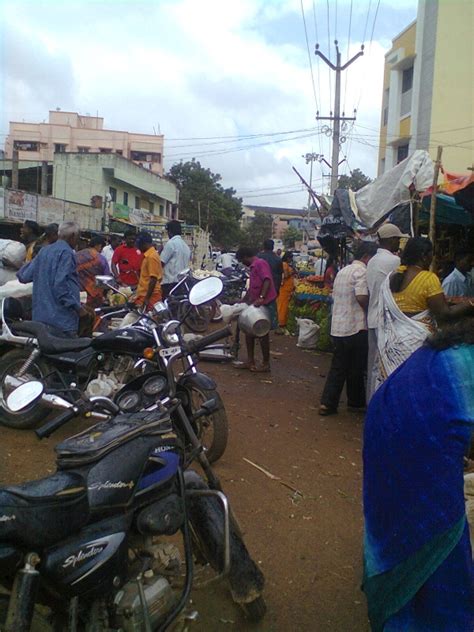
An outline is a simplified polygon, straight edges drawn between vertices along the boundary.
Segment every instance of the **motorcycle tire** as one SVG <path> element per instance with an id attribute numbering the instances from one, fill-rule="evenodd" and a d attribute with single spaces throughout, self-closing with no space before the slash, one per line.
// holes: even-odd
<path id="1" fill-rule="evenodd" d="M 246 618 L 250 621 L 256 622 L 261 620 L 265 616 L 267 609 L 266 603 L 263 597 L 259 596 L 254 600 L 248 603 L 244 603 L 240 604 L 245 614 Z"/>
<path id="2" fill-rule="evenodd" d="M 209 416 L 202 417 L 195 422 L 197 427 L 197 435 L 204 447 L 208 459 L 210 463 L 214 463 L 220 459 L 227 448 L 229 427 L 227 416 L 223 402 L 217 391 L 210 389 L 203 389 L 193 385 L 190 393 L 192 411 L 198 410 L 203 403 L 212 399 L 216 400 L 217 410 Z M 206 433 L 209 429 L 213 431 L 210 439 L 206 442 Z"/>
<path id="3" fill-rule="evenodd" d="M 192 333 L 203 333 L 207 331 L 212 318 L 212 308 L 208 305 L 200 305 L 202 306 L 193 307 L 185 319 L 184 322 L 185 327 Z"/>
<path id="4" fill-rule="evenodd" d="M 3 383 L 4 377 L 8 374 L 13 374 L 20 369 L 22 365 L 29 356 L 31 352 L 21 349 L 14 349 L 0 357 L 0 422 L 4 425 L 12 428 L 21 429 L 31 429 L 36 427 L 40 421 L 44 420 L 48 413 L 47 409 L 43 406 L 34 403 L 22 411 L 17 413 L 9 411 L 3 398 Z M 27 372 L 33 378 L 42 379 L 47 372 L 43 364 L 36 360 Z"/>

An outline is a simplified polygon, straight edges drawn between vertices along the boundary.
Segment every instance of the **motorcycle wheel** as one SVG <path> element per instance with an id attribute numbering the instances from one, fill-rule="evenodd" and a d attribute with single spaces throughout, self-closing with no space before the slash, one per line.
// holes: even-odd
<path id="1" fill-rule="evenodd" d="M 227 446 L 228 438 L 228 421 L 224 405 L 220 396 L 215 390 L 201 389 L 193 385 L 190 392 L 192 412 L 198 410 L 204 402 L 215 399 L 218 407 L 216 411 L 211 415 L 202 417 L 195 422 L 197 427 L 197 435 L 204 447 L 209 462 L 213 463 L 220 459 L 224 453 Z"/>
<path id="2" fill-rule="evenodd" d="M 6 353 L 0 357 L 0 419 L 2 424 L 6 426 L 18 429 L 30 429 L 36 427 L 39 422 L 43 420 L 47 414 L 45 407 L 34 403 L 20 412 L 16 413 L 10 412 L 6 405 L 6 402 L 3 396 L 3 382 L 7 374 L 14 375 L 21 367 L 30 354 L 27 350 L 16 349 Z M 42 380 L 46 372 L 42 363 L 36 360 L 27 372 L 31 379 L 38 379 Z"/>
<path id="3" fill-rule="evenodd" d="M 200 306 L 193 307 L 185 319 L 184 322 L 185 327 L 190 331 L 194 333 L 202 333 L 206 332 L 211 321 L 212 313 L 212 308 L 208 305 L 202 305 Z"/>
<path id="4" fill-rule="evenodd" d="M 253 601 L 246 603 L 240 604 L 245 614 L 247 619 L 255 622 L 261 620 L 265 616 L 267 609 L 266 603 L 263 597 L 259 596 Z"/>

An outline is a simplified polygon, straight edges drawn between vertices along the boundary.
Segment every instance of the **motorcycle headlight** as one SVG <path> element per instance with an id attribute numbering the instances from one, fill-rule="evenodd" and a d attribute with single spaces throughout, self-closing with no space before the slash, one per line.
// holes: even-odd
<path id="1" fill-rule="evenodd" d="M 173 346 L 179 344 L 179 338 L 180 322 L 176 320 L 171 320 L 163 326 L 161 334 L 163 342 L 169 346 Z"/>

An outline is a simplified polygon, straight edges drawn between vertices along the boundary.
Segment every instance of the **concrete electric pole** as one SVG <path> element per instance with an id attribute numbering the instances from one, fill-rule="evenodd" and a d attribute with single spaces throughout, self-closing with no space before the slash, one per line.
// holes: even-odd
<path id="1" fill-rule="evenodd" d="M 336 66 L 323 54 L 319 50 L 319 44 L 316 44 L 315 54 L 321 58 L 332 70 L 336 72 L 334 112 L 328 117 L 321 117 L 317 114 L 317 120 L 329 120 L 334 122 L 332 134 L 333 143 L 332 148 L 331 175 L 331 193 L 332 195 L 337 187 L 339 168 L 340 132 L 341 132 L 341 121 L 354 121 L 356 117 L 345 117 L 343 112 L 342 118 L 340 114 L 341 88 L 341 73 L 345 70 L 358 58 L 364 54 L 364 45 L 361 46 L 361 50 L 342 66 L 341 63 L 341 54 L 338 47 L 338 40 L 335 41 L 336 53 Z"/>

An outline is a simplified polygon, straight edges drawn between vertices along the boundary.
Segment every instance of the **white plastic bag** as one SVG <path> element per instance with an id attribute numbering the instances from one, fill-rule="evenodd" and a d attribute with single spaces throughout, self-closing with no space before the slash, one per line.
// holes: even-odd
<path id="1" fill-rule="evenodd" d="M 309 319 L 301 319 L 297 318 L 296 320 L 299 330 L 297 346 L 301 348 L 308 349 L 315 349 L 318 341 L 320 332 L 320 326 L 315 323 Z"/>

